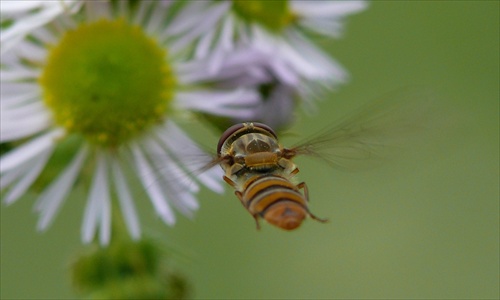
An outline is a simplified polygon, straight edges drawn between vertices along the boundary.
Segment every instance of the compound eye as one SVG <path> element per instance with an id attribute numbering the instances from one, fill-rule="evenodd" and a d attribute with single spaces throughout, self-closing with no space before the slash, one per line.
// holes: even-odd
<path id="1" fill-rule="evenodd" d="M 272 134 L 276 139 L 277 137 L 277 136 L 273 129 L 267 125 L 263 124 L 264 123 L 253 122 L 254 127 L 257 127 L 265 130 Z"/>
<path id="2" fill-rule="evenodd" d="M 220 155 L 220 153 L 222 146 L 226 140 L 228 138 L 237 131 L 241 129 L 245 126 L 243 123 L 238 123 L 240 124 L 236 124 L 230 127 L 224 132 L 219 140 L 217 148 L 217 154 Z"/>

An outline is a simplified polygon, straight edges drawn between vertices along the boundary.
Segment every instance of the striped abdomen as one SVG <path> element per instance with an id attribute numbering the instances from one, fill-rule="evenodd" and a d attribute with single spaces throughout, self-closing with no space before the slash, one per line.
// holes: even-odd
<path id="1" fill-rule="evenodd" d="M 252 177 L 245 185 L 243 192 L 239 193 L 240 200 L 247 209 L 255 218 L 262 217 L 268 222 L 285 230 L 291 230 L 298 227 L 309 213 L 307 207 L 307 201 L 303 194 L 300 192 L 298 187 L 285 178 L 275 175 L 260 175 Z"/>

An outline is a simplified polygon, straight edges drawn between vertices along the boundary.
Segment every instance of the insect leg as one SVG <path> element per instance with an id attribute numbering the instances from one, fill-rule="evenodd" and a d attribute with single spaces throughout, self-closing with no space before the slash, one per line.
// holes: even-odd
<path id="1" fill-rule="evenodd" d="M 228 177 L 224 175 L 223 177 L 224 181 L 230 185 L 231 187 L 236 188 L 236 183 Z"/>
<path id="2" fill-rule="evenodd" d="M 285 158 L 281 158 L 278 162 L 278 165 L 284 169 L 284 170 L 288 170 L 290 175 L 292 175 L 292 176 L 298 173 L 299 171 L 299 170 L 294 163 L 290 160 Z"/>
<path id="3" fill-rule="evenodd" d="M 313 214 L 308 210 L 308 213 L 311 218 L 319 222 L 324 223 L 328 222 L 328 219 L 324 218 L 320 218 L 316 216 Z"/>
<path id="4" fill-rule="evenodd" d="M 259 230 L 261 229 L 259 221 L 259 217 L 256 213 L 256 215 L 252 215 L 255 220 L 256 224 L 256 229 Z"/>
<path id="5" fill-rule="evenodd" d="M 246 208 L 247 208 L 243 199 L 243 194 L 239 191 L 235 191 L 235 194 L 240 201 L 242 205 Z"/>
<path id="6" fill-rule="evenodd" d="M 299 189 L 303 189 L 304 196 L 307 202 L 309 202 L 309 195 L 307 186 L 305 182 L 302 182 L 297 185 L 298 190 Z"/>
<path id="7" fill-rule="evenodd" d="M 248 208 L 245 203 L 243 198 L 243 194 L 239 191 L 235 191 L 235 194 L 240 201 L 243 206 L 248 210 Z M 252 214 L 252 216 L 254 219 L 256 223 L 256 226 L 257 230 L 260 230 L 259 215 L 257 214 Z"/>
<path id="8" fill-rule="evenodd" d="M 243 206 L 248 209 L 243 199 L 243 194 L 239 191 L 235 191 L 235 194 L 240 201 Z M 260 230 L 259 215 L 257 214 L 252 214 L 252 217 L 255 219 L 256 225 L 257 230 Z"/>
<path id="9" fill-rule="evenodd" d="M 309 195 L 307 186 L 305 182 L 302 182 L 297 185 L 297 188 L 302 189 L 303 189 L 304 192 L 304 196 L 307 202 L 309 202 Z M 328 219 L 320 218 L 316 216 L 309 211 L 309 209 L 307 209 L 307 211 L 310 217 L 315 220 L 323 223 L 328 222 Z"/>

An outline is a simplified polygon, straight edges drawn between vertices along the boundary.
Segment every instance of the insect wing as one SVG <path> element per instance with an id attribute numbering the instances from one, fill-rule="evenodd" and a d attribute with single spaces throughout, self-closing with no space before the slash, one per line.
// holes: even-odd
<path id="1" fill-rule="evenodd" d="M 224 189 L 222 183 L 222 170 L 217 166 L 221 161 L 216 155 L 204 150 L 187 138 L 180 128 L 170 122 L 168 128 L 170 135 L 176 136 L 176 139 L 169 139 L 158 134 L 155 141 L 150 141 L 146 148 L 151 153 L 148 153 L 149 161 L 154 174 L 143 174 L 148 177 L 150 182 L 148 185 L 158 184 L 162 186 L 169 186 L 172 193 L 185 193 L 189 191 L 194 192 L 198 190 L 198 182 L 206 186 L 210 189 L 219 193 L 222 193 Z"/>
<path id="2" fill-rule="evenodd" d="M 432 93 L 425 91 L 411 92 L 405 91 L 392 94 L 367 104 L 348 116 L 339 120 L 333 124 L 287 150 L 292 157 L 296 155 L 307 155 L 319 158 L 323 160 L 333 167 L 348 170 L 364 169 L 375 166 L 397 154 L 402 148 L 406 148 L 424 131 L 430 127 L 435 115 L 433 110 L 434 100 Z"/>

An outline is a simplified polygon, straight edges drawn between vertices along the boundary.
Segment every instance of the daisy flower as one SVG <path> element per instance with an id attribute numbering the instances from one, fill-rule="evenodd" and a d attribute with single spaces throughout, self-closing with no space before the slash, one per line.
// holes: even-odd
<path id="1" fill-rule="evenodd" d="M 217 86 L 232 87 L 252 87 L 260 92 L 260 104 L 254 111 L 252 119 L 280 128 L 290 124 L 296 105 L 300 104 L 309 112 L 315 111 L 314 100 L 321 99 L 325 92 L 348 80 L 348 74 L 338 63 L 318 48 L 307 38 L 306 33 L 311 33 L 329 38 L 339 38 L 342 34 L 345 17 L 363 10 L 367 7 L 366 1 L 276 1 L 258 0 L 194 1 L 183 7 L 176 19 L 183 20 L 183 26 L 173 26 L 172 29 L 178 36 L 174 43 L 179 47 L 188 43 L 195 43 L 193 54 L 196 59 L 190 62 L 192 68 L 197 68 L 203 71 L 195 75 L 199 78 L 211 78 Z M 191 16 L 192 11 L 205 10 L 205 17 L 201 20 Z M 233 117 L 226 123 L 249 121 Z M 199 60 L 208 57 L 208 60 Z"/>
<path id="2" fill-rule="evenodd" d="M 247 47 L 272 57 L 271 66 L 278 76 L 279 80 L 289 83 L 290 77 L 299 77 L 308 80 L 327 80 L 328 84 L 342 82 L 347 79 L 347 74 L 334 60 L 320 50 L 303 33 L 308 32 L 332 38 L 341 37 L 345 17 L 363 10 L 367 7 L 366 1 L 318 1 L 284 0 L 278 1 L 256 0 L 226 0 L 222 1 L 193 1 L 182 10 L 177 17 L 177 21 L 184 20 L 182 25 L 172 27 L 172 31 L 178 35 L 176 43 L 179 47 L 194 41 L 196 45 L 194 52 L 195 58 L 211 57 L 208 71 L 215 72 L 220 68 L 226 58 L 226 53 L 243 44 Z M 190 12 L 199 10 L 206 11 L 202 21 L 192 16 Z"/>
<path id="3" fill-rule="evenodd" d="M 2 41 L 12 46 L 1 55 L 0 142 L 16 146 L 0 158 L 1 187 L 5 204 L 14 204 L 33 184 L 44 187 L 34 205 L 40 216 L 37 227 L 44 231 L 51 224 L 77 181 L 89 184 L 88 198 L 84 212 L 81 236 L 84 243 L 91 242 L 98 231 L 100 244 L 109 244 L 111 232 L 112 195 L 115 195 L 130 235 L 137 240 L 141 232 L 130 186 L 131 182 L 141 182 L 156 212 L 165 223 L 171 225 L 175 223 L 174 207 L 188 217 L 199 207 L 194 195 L 199 188 L 199 184 L 175 179 L 188 176 L 200 167 L 190 161 L 190 157 L 204 153 L 175 123 L 173 117 L 191 112 L 198 112 L 226 117 L 250 118 L 260 96 L 252 89 L 210 89 L 200 84 L 195 75 L 202 70 L 188 68 L 189 44 L 180 45 L 177 30 L 171 29 L 188 26 L 175 13 L 177 4 L 169 1 L 98 1 L 76 2 L 71 6 L 72 1 L 50 1 L 51 4 L 35 1 L 25 4 L 24 11 L 14 13 L 12 2 L 7 5 L 2 1 L 2 16 L 4 7 L 8 7 L 11 18 L 8 24 L 2 27 L 2 34 L 7 31 L 12 37 Z M 222 192 L 219 169 L 212 169 L 197 176 L 197 182 L 217 192 Z M 47 180 L 53 173 L 53 167 L 62 161 L 66 162 L 54 177 Z"/>

